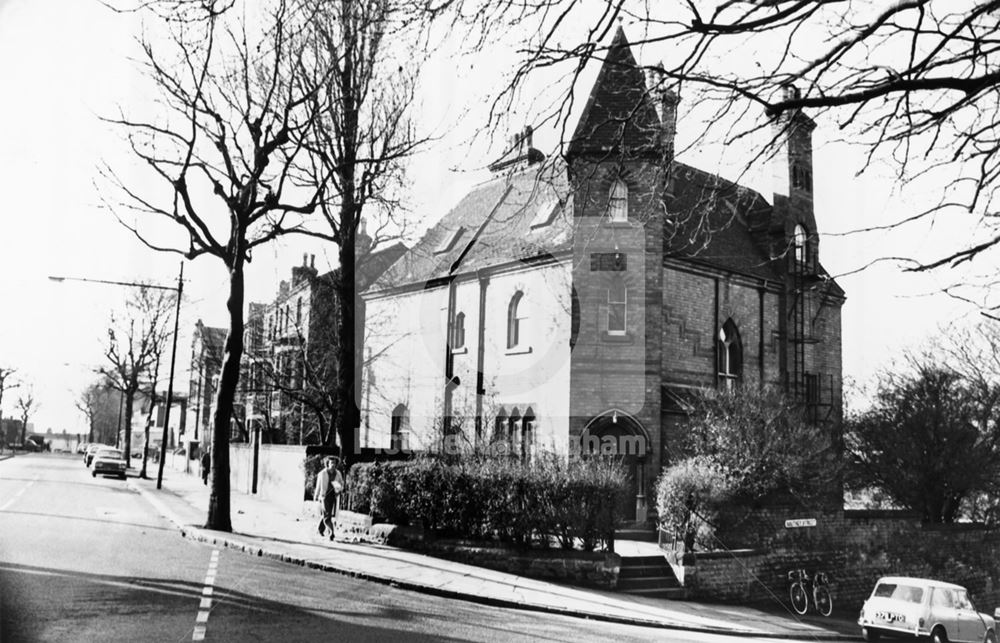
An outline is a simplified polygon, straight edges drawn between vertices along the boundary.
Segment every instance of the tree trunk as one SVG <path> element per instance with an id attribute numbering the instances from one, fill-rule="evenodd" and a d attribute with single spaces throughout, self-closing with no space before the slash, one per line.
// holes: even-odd
<path id="1" fill-rule="evenodd" d="M 127 468 L 131 468 L 131 421 L 133 410 L 134 398 L 135 390 L 130 390 L 125 391 L 124 430 L 124 454 Z"/>
<path id="2" fill-rule="evenodd" d="M 226 340 L 218 390 L 214 411 L 211 462 L 211 491 L 206 529 L 232 532 L 230 503 L 229 452 L 230 423 L 234 409 L 234 400 L 240 373 L 240 363 L 243 351 L 244 319 L 243 315 L 244 299 L 243 249 L 241 244 L 237 244 L 233 265 L 230 269 L 230 292 L 227 306 L 230 317 L 230 327 Z"/>
<path id="3" fill-rule="evenodd" d="M 355 266 L 355 239 L 354 230 L 345 226 L 342 230 L 340 249 L 340 278 L 335 288 L 338 301 L 338 339 L 337 390 L 338 398 L 336 418 L 337 432 L 340 439 L 341 456 L 347 467 L 354 462 L 356 437 L 356 430 L 359 424 L 359 409 L 356 398 L 356 343 L 355 312 L 356 307 Z"/>

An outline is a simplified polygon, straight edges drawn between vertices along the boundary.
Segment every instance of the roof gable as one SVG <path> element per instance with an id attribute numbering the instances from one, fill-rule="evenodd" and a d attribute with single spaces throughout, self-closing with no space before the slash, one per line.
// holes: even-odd
<path id="1" fill-rule="evenodd" d="M 644 74 L 633 55 L 623 29 L 619 27 L 608 51 L 569 145 L 569 155 L 591 152 L 600 153 L 619 148 L 655 148 L 659 141 L 660 120 L 649 98 Z"/>

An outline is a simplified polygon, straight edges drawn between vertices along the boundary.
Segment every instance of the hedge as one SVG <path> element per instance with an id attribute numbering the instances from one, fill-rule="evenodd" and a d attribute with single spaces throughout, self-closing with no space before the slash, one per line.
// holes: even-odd
<path id="1" fill-rule="evenodd" d="M 455 461 L 425 455 L 409 461 L 364 463 L 352 466 L 347 480 L 353 510 L 371 514 L 376 520 L 399 524 L 422 524 L 425 528 L 446 536 L 484 540 L 496 540 L 521 547 L 558 545 L 564 548 L 580 548 L 590 551 L 602 545 L 612 549 L 619 502 L 625 492 L 625 476 L 621 467 L 611 459 L 597 457 L 566 462 L 551 457 L 529 464 L 503 457 L 476 457 Z"/>

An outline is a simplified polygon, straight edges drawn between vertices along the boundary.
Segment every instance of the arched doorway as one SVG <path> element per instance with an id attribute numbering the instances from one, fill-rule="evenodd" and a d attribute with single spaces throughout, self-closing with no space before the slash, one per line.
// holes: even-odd
<path id="1" fill-rule="evenodd" d="M 645 522 L 648 505 L 647 501 L 645 466 L 652 451 L 652 444 L 648 433 L 639 421 L 627 413 L 618 409 L 610 409 L 590 419 L 580 437 L 580 453 L 585 456 L 598 453 L 618 457 L 623 464 L 627 478 L 626 493 L 620 502 L 619 514 L 625 522 Z"/>

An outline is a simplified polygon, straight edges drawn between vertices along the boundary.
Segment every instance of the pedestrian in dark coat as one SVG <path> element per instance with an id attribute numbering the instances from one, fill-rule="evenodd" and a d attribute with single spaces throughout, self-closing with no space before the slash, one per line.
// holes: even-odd
<path id="1" fill-rule="evenodd" d="M 203 480 L 203 484 L 207 485 L 207 482 L 211 467 L 211 456 L 210 451 L 206 449 L 202 454 L 201 459 L 201 473 Z"/>
<path id="2" fill-rule="evenodd" d="M 333 516 L 335 516 L 339 494 L 344 490 L 344 480 L 342 474 L 336 469 L 340 459 L 330 456 L 324 459 L 324 468 L 317 474 L 314 495 L 314 500 L 321 503 L 321 517 L 317 528 L 320 535 L 325 535 L 325 531 L 329 528 L 329 539 L 334 540 Z"/>

